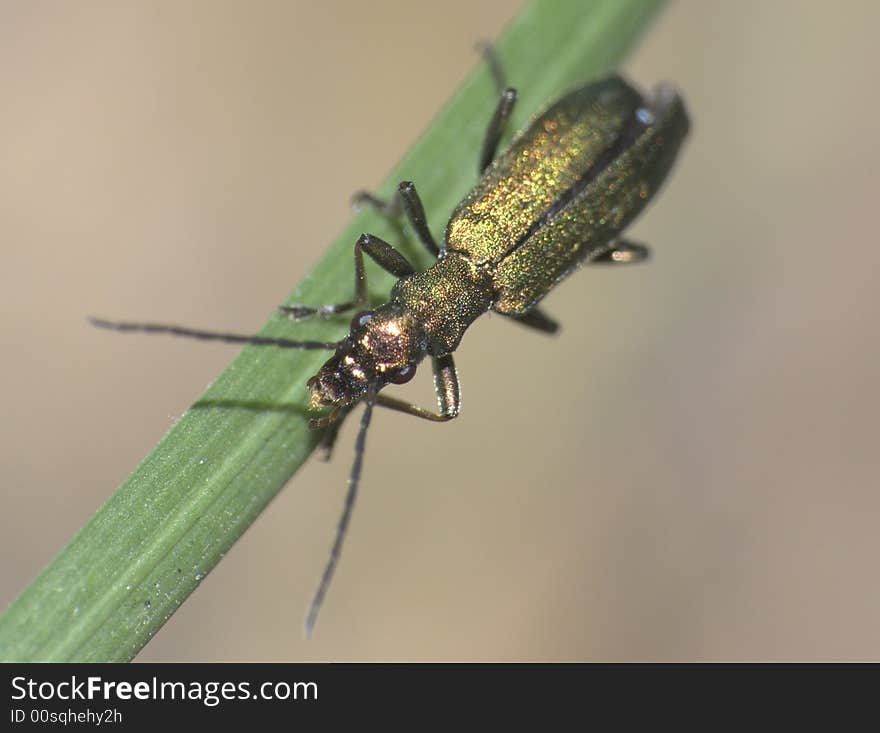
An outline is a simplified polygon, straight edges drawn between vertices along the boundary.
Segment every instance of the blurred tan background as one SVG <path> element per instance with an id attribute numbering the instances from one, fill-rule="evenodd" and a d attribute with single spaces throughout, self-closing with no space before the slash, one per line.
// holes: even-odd
<path id="1" fill-rule="evenodd" d="M 311 461 L 138 658 L 145 660 L 407 660 L 880 659 L 878 374 L 880 156 L 875 3 L 679 1 L 669 7 L 625 69 L 639 83 L 674 79 L 685 92 L 695 122 L 693 135 L 667 189 L 632 231 L 656 252 L 651 265 L 625 270 L 583 270 L 548 298 L 547 309 L 565 322 L 559 338 L 541 338 L 496 317 L 477 322 L 456 355 L 465 399 L 461 419 L 443 427 L 379 412 L 371 434 L 362 492 L 343 560 L 313 641 L 302 640 L 301 622 L 335 528 L 352 452 L 353 423 L 344 429 L 333 464 Z M 474 64 L 473 40 L 497 35 L 520 2 L 231 2 L 3 2 L 0 6 L 0 307 L 3 383 L 0 603 L 7 604 L 83 524 L 234 354 L 233 348 L 160 338 L 115 338 L 87 327 L 85 314 L 173 321 L 247 331 L 258 328 L 344 225 L 350 191 L 377 184 Z M 422 375 L 415 393 L 431 402 L 429 379 Z"/>

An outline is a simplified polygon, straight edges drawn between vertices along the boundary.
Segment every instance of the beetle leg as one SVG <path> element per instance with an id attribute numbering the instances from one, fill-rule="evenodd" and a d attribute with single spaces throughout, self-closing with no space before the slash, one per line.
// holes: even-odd
<path id="1" fill-rule="evenodd" d="M 353 206 L 359 209 L 364 206 L 369 206 L 384 216 L 390 219 L 395 219 L 401 215 L 401 201 L 397 192 L 387 201 L 376 196 L 370 192 L 365 190 L 361 190 L 354 193 L 351 200 Z"/>
<path id="2" fill-rule="evenodd" d="M 366 279 L 363 262 L 362 252 L 366 252 L 370 257 L 388 273 L 398 278 L 406 277 L 416 273 L 415 269 L 405 256 L 384 240 L 371 234 L 362 234 L 355 244 L 356 286 L 356 291 L 359 304 L 366 304 L 367 298 Z"/>
<path id="3" fill-rule="evenodd" d="M 483 55 L 484 60 L 488 66 L 497 90 L 499 93 L 506 88 L 506 77 L 503 66 L 500 61 L 491 42 L 483 40 L 479 40 L 475 45 L 476 50 Z"/>
<path id="4" fill-rule="evenodd" d="M 627 264 L 643 261 L 649 257 L 649 249 L 643 245 L 626 240 L 617 239 L 588 260 L 588 264 Z M 548 334 L 556 333 L 559 329 L 559 323 L 537 307 L 535 307 L 522 314 L 504 314 L 523 325 Z"/>
<path id="5" fill-rule="evenodd" d="M 378 237 L 370 234 L 362 234 L 355 244 L 354 252 L 355 260 L 355 299 L 344 303 L 313 307 L 296 304 L 279 306 L 279 311 L 288 315 L 295 320 L 315 315 L 324 318 L 360 307 L 366 306 L 368 302 L 368 295 L 366 273 L 364 265 L 363 254 L 365 252 L 386 271 L 399 279 L 416 273 L 415 269 L 404 256 L 391 245 Z"/>
<path id="6" fill-rule="evenodd" d="M 437 395 L 441 413 L 450 419 L 455 417 L 459 414 L 461 401 L 460 396 L 460 387 L 457 372 L 452 355 L 447 355 L 433 358 L 432 363 L 434 379 L 434 387 Z"/>
<path id="7" fill-rule="evenodd" d="M 522 314 L 508 316 L 525 326 L 547 334 L 555 334 L 559 329 L 560 325 L 556 320 L 546 314 L 543 310 L 538 307 L 534 307 Z"/>
<path id="8" fill-rule="evenodd" d="M 346 409 L 331 423 L 325 428 L 320 440 L 318 447 L 321 460 L 326 461 L 330 461 L 336 440 L 345 417 L 349 411 Z"/>
<path id="9" fill-rule="evenodd" d="M 399 184 L 398 192 L 404 211 L 420 241 L 435 257 L 439 256 L 440 250 L 427 226 L 424 208 L 413 182 L 404 181 Z"/>
<path id="10" fill-rule="evenodd" d="M 512 88 L 507 88 L 502 91 L 493 116 L 486 131 L 479 161 L 479 173 L 483 173 L 494 160 L 496 151 L 507 121 L 511 115 L 517 98 L 516 90 Z"/>
<path id="11" fill-rule="evenodd" d="M 329 414 L 309 420 L 309 428 L 314 430 L 317 429 L 332 429 L 335 423 L 340 422 L 343 415 L 343 409 L 340 407 L 335 407 Z"/>
<path id="12" fill-rule="evenodd" d="M 352 309 L 356 306 L 353 301 L 339 304 L 331 304 L 313 307 L 299 304 L 278 306 L 278 311 L 286 315 L 292 320 L 301 320 L 315 315 L 323 319 L 339 313 L 343 313 Z"/>
<path id="13" fill-rule="evenodd" d="M 649 249 L 643 245 L 619 238 L 586 259 L 588 264 L 627 264 L 643 261 L 649 257 Z M 556 333 L 560 327 L 558 322 L 536 306 L 521 314 L 503 314 L 523 325 L 548 334 Z"/>
<path id="14" fill-rule="evenodd" d="M 639 262 L 646 260 L 650 255 L 650 251 L 646 246 L 622 239 L 617 239 L 607 249 L 603 251 L 597 256 L 589 260 L 589 264 L 627 264 Z"/>
<path id="15" fill-rule="evenodd" d="M 503 68 L 493 46 L 488 42 L 482 41 L 477 44 L 477 50 L 481 52 L 488 66 L 500 98 L 486 131 L 479 161 L 479 167 L 478 171 L 481 175 L 494 159 L 497 147 L 507 122 L 512 113 L 517 97 L 516 90 L 507 86 Z"/>
<path id="16" fill-rule="evenodd" d="M 420 418 L 438 422 L 445 422 L 458 416 L 460 409 L 460 390 L 457 374 L 452 356 L 433 357 L 434 385 L 437 394 L 440 411 L 436 413 L 398 399 L 381 394 L 376 397 L 376 404 Z"/>
<path id="17" fill-rule="evenodd" d="M 386 217 L 395 218 L 399 216 L 401 212 L 405 213 L 419 240 L 434 257 L 439 256 L 440 250 L 427 226 L 424 208 L 413 183 L 408 181 L 403 181 L 399 185 L 397 190 L 391 200 L 387 202 L 366 191 L 357 192 L 352 199 L 355 204 L 366 204 L 371 206 Z"/>

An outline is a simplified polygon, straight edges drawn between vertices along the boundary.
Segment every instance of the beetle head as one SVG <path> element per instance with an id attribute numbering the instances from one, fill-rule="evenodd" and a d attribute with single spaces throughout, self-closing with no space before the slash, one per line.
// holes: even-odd
<path id="1" fill-rule="evenodd" d="M 388 384 L 402 384 L 409 381 L 415 375 L 417 362 L 425 355 L 425 337 L 410 318 L 387 308 L 374 311 L 362 311 L 352 319 L 349 335 L 341 341 L 335 353 L 308 382 L 311 395 L 311 406 L 314 410 L 324 406 L 344 407 L 363 399 L 372 386 L 374 393 Z"/>

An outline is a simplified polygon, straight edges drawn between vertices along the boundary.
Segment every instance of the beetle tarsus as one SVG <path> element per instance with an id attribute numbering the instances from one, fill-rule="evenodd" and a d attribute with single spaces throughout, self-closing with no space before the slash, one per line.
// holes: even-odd
<path id="1" fill-rule="evenodd" d="M 361 190 L 353 194 L 351 201 L 355 209 L 359 210 L 365 206 L 369 206 L 384 216 L 390 219 L 394 219 L 400 216 L 401 212 L 401 202 L 396 192 L 391 199 L 387 201 L 376 196 L 370 192 L 365 190 Z"/>
<path id="2" fill-rule="evenodd" d="M 488 67 L 494 83 L 498 92 L 504 90 L 507 85 L 505 72 L 493 44 L 489 41 L 485 40 L 479 40 L 475 45 L 475 50 L 483 56 L 484 60 Z"/>

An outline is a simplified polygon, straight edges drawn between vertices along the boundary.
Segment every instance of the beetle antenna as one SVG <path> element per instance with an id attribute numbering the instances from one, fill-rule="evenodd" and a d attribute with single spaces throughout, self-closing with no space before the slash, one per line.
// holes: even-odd
<path id="1" fill-rule="evenodd" d="M 90 317 L 88 322 L 99 328 L 124 332 L 162 333 L 189 338 L 256 345 L 277 346 L 275 347 L 314 350 L 334 350 L 339 346 L 339 342 L 296 341 L 287 339 L 200 330 L 165 324 L 128 322 L 116 322 Z"/>
<path id="2" fill-rule="evenodd" d="M 360 479 L 365 448 L 367 430 L 369 426 L 376 397 L 376 389 L 374 384 L 370 389 L 366 398 L 365 410 L 361 418 L 360 428 L 355 446 L 355 456 L 350 473 L 343 511 L 338 524 L 335 539 L 326 565 L 315 593 L 311 602 L 305 623 L 305 634 L 307 639 L 311 637 L 319 612 L 336 569 L 356 498 Z"/>

